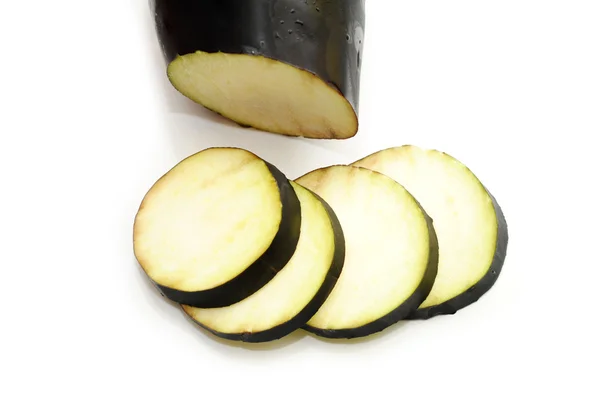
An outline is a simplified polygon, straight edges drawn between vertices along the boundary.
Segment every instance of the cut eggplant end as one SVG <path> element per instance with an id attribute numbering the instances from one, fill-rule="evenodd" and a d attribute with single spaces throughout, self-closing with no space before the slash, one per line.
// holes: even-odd
<path id="1" fill-rule="evenodd" d="M 411 192 L 431 217 L 439 242 L 439 261 L 438 272 L 432 291 L 417 311 L 413 312 L 409 318 L 416 319 L 425 319 L 440 315 L 453 314 L 476 301 L 493 287 L 504 264 L 508 242 L 508 232 L 505 218 L 497 202 L 470 169 L 448 154 L 435 150 L 422 149 L 416 146 L 406 145 L 377 152 L 352 164 L 385 174 L 401 184 Z"/>
<path id="2" fill-rule="evenodd" d="M 260 55 L 197 52 L 178 56 L 168 65 L 167 73 L 170 81 L 175 88 L 186 97 L 221 115 L 242 125 L 273 133 L 319 139 L 346 139 L 354 136 L 358 130 L 358 118 L 352 106 L 338 90 L 312 73 L 283 62 Z"/>
<path id="3" fill-rule="evenodd" d="M 302 221 L 300 238 L 295 253 L 286 266 L 268 283 L 258 291 L 247 298 L 231 306 L 220 308 L 206 309 L 183 306 L 184 312 L 201 327 L 219 337 L 231 340 L 247 342 L 263 342 L 277 340 L 302 327 L 317 311 L 332 290 L 340 274 L 343 264 L 345 247 L 341 227 L 332 210 L 311 192 L 297 184 L 292 184 L 301 204 Z"/>
<path id="4" fill-rule="evenodd" d="M 387 176 L 365 169 L 348 166 L 332 166 L 311 172 L 295 181 L 319 194 L 333 208 L 341 223 L 346 243 L 346 256 L 341 276 L 328 299 L 306 326 L 306 330 L 327 338 L 350 338 L 363 337 L 379 332 L 405 318 L 425 300 L 434 282 L 437 268 L 437 243 L 435 233 L 427 215 L 407 190 Z"/>
<path id="5" fill-rule="evenodd" d="M 203 307 L 212 307 L 229 305 L 256 291 L 268 282 L 291 258 L 297 245 L 300 229 L 300 204 L 290 183 L 280 171 L 251 152 L 235 148 L 210 148 L 189 157 L 179 163 L 156 182 L 145 196 L 135 218 L 134 229 L 134 253 L 141 267 L 165 295 L 174 302 Z"/>

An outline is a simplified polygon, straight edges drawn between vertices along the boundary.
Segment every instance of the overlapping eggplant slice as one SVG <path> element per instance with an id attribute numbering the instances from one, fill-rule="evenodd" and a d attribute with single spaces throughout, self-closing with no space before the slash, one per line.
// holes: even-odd
<path id="1" fill-rule="evenodd" d="M 268 283 L 258 291 L 245 299 L 233 305 L 221 308 L 205 309 L 183 306 L 185 313 L 203 328 L 222 338 L 247 342 L 262 342 L 275 340 L 285 336 L 305 325 L 326 300 L 335 285 L 342 270 L 345 252 L 345 241 L 340 224 L 331 208 L 317 196 L 294 182 L 293 186 L 301 203 L 302 215 L 301 235 L 295 253 L 286 266 Z"/>
<path id="2" fill-rule="evenodd" d="M 422 149 L 415 146 L 403 146 L 379 151 L 352 164 L 385 174 L 404 186 L 417 200 L 432 218 L 439 244 L 439 263 L 437 276 L 431 292 L 427 298 L 409 317 L 413 319 L 426 319 L 439 315 L 453 314 L 476 301 L 492 288 L 499 276 L 506 256 L 508 243 L 508 230 L 504 215 L 497 201 L 469 168 L 448 154 L 435 150 Z"/>
<path id="3" fill-rule="evenodd" d="M 197 307 L 208 308 L 227 306 L 243 300 L 264 286 L 288 263 L 295 251 L 300 236 L 301 214 L 300 202 L 288 179 L 274 166 L 248 151 L 235 148 L 211 148 L 190 156 L 178 164 L 155 183 L 144 198 L 135 219 L 134 230 L 134 253 L 142 268 L 168 298 L 175 302 Z"/>
<path id="4" fill-rule="evenodd" d="M 298 183 L 312 190 L 330 204 L 341 223 L 346 242 L 346 256 L 341 276 L 328 299 L 306 326 L 307 330 L 321 336 L 331 338 L 351 338 L 367 336 L 383 330 L 408 316 L 426 299 L 433 285 L 437 269 L 438 250 L 436 236 L 429 218 L 410 193 L 399 184 L 385 175 L 366 169 L 350 166 L 332 166 L 313 171 L 297 179 Z"/>

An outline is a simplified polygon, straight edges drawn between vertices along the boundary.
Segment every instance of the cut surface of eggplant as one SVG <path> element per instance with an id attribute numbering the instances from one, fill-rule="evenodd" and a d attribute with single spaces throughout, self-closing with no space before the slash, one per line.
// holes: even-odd
<path id="1" fill-rule="evenodd" d="M 312 138 L 345 139 L 355 135 L 358 129 L 358 113 L 361 59 L 365 20 L 364 0 L 322 0 L 306 2 L 302 0 L 152 0 L 158 38 L 168 65 L 167 74 L 172 85 L 185 96 L 209 109 L 243 125 L 274 133 Z"/>
<path id="2" fill-rule="evenodd" d="M 156 182 L 144 197 L 135 219 L 134 230 L 134 253 L 141 266 L 166 297 L 178 303 L 207 308 L 230 305 L 257 291 L 288 263 L 295 250 L 300 232 L 301 211 L 298 199 L 287 178 L 277 169 L 251 152 L 234 148 L 211 148 L 195 154 L 180 162 Z"/>
<path id="3" fill-rule="evenodd" d="M 344 241 L 342 229 L 333 211 L 312 193 L 299 185 L 292 183 L 300 201 L 302 213 L 301 234 L 295 253 L 287 265 L 268 283 L 258 291 L 247 298 L 231 306 L 220 308 L 205 309 L 183 306 L 185 313 L 194 321 L 205 329 L 222 338 L 247 342 L 262 342 L 276 340 L 302 327 L 317 311 L 332 290 L 341 272 L 344 260 Z"/>
<path id="4" fill-rule="evenodd" d="M 337 283 L 327 300 L 304 328 L 309 331 L 321 336 L 332 338 L 350 338 L 366 336 L 385 329 L 407 316 L 425 300 L 433 284 L 437 268 L 437 243 L 435 234 L 429 218 L 408 191 L 387 176 L 365 169 L 348 166 L 332 166 L 313 171 L 297 179 L 296 182 L 317 193 L 332 207 L 340 221 L 346 242 L 346 255 L 343 270 Z"/>
<path id="5" fill-rule="evenodd" d="M 410 318 L 425 319 L 439 315 L 452 314 L 476 301 L 494 285 L 501 271 L 507 251 L 508 237 L 507 225 L 502 210 L 494 198 L 478 179 L 466 166 L 447 154 L 434 150 L 428 150 L 413 146 L 403 146 L 377 152 L 352 164 L 382 173 L 402 184 L 417 200 L 432 218 L 439 242 L 439 262 L 437 278 L 430 294 L 417 311 L 411 314 Z"/>

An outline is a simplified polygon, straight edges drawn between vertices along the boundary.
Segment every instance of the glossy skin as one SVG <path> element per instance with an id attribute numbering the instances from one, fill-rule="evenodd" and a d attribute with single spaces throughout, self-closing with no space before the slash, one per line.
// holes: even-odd
<path id="1" fill-rule="evenodd" d="M 288 321 L 272 328 L 264 331 L 253 333 L 222 333 L 201 324 L 197 321 L 190 318 L 194 323 L 218 337 L 229 340 L 251 343 L 259 343 L 277 340 L 302 327 L 312 318 L 327 299 L 337 282 L 343 268 L 345 257 L 345 241 L 341 225 L 333 209 L 318 195 L 311 191 L 311 194 L 321 201 L 330 219 L 334 234 L 334 241 L 335 249 L 334 256 L 325 280 L 311 301 L 295 316 Z"/>
<path id="2" fill-rule="evenodd" d="M 173 61 L 177 55 L 185 55 L 196 51 L 259 55 L 271 58 L 311 72 L 340 91 L 358 114 L 361 58 L 365 21 L 365 0 L 151 0 L 151 6 L 155 14 L 156 29 L 167 63 Z"/>
<path id="3" fill-rule="evenodd" d="M 463 293 L 438 305 L 431 306 L 426 308 L 418 309 L 411 313 L 407 319 L 412 320 L 425 320 L 436 316 L 445 315 L 451 315 L 464 308 L 476 302 L 493 287 L 499 276 L 503 266 L 506 256 L 508 244 L 508 231 L 506 219 L 499 205 L 496 200 L 489 191 L 487 191 L 494 208 L 498 225 L 497 234 L 497 243 L 492 263 L 487 272 L 482 279 Z"/>
<path id="4" fill-rule="evenodd" d="M 294 254 L 300 236 L 301 216 L 300 202 L 294 190 L 286 176 L 271 164 L 265 162 L 278 184 L 283 207 L 281 224 L 277 233 L 270 246 L 264 254 L 238 276 L 219 287 L 204 291 L 188 292 L 171 288 L 155 283 L 164 296 L 176 303 L 202 308 L 212 308 L 228 306 L 240 301 L 256 292 L 271 280 L 288 262 Z"/>

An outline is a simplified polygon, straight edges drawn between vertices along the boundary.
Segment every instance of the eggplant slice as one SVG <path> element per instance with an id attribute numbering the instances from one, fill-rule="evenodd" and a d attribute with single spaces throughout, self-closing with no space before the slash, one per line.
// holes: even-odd
<path id="1" fill-rule="evenodd" d="M 312 138 L 343 139 L 351 137 L 357 133 L 361 59 L 365 19 L 364 0 L 320 0 L 307 2 L 303 0 L 152 0 L 157 33 L 167 64 L 167 75 L 172 85 L 182 94 L 197 103 L 242 125 L 274 133 Z"/>
<path id="2" fill-rule="evenodd" d="M 286 265 L 294 253 L 299 239 L 301 219 L 300 203 L 288 179 L 276 168 L 251 152 L 235 148 L 209 148 L 183 160 L 156 182 L 146 195 L 135 218 L 134 231 L 134 253 L 141 267 L 167 298 L 177 303 L 206 308 L 227 306 L 240 301 L 263 287 Z"/>
<path id="3" fill-rule="evenodd" d="M 300 238 L 295 253 L 289 262 L 272 280 L 256 293 L 233 305 L 221 308 L 203 309 L 183 305 L 184 312 L 200 326 L 217 336 L 226 339 L 247 342 L 263 342 L 277 340 L 304 326 L 326 300 L 338 279 L 344 262 L 345 246 L 343 234 L 340 224 L 331 208 L 311 192 L 297 184 L 292 183 L 301 204 L 302 218 Z"/>
<path id="4" fill-rule="evenodd" d="M 380 331 L 405 318 L 425 300 L 434 282 L 437 268 L 437 241 L 430 219 L 408 191 L 399 184 L 385 175 L 362 168 L 347 166 L 331 166 L 311 172 L 295 181 L 320 195 L 334 210 L 341 223 L 346 243 L 346 256 L 341 276 L 326 302 L 304 328 L 320 336 L 331 338 L 351 338 L 367 336 Z"/>
<path id="5" fill-rule="evenodd" d="M 502 269 L 507 251 L 508 239 L 507 223 L 500 207 L 492 195 L 468 168 L 450 155 L 434 150 L 426 150 L 413 146 L 403 146 L 380 151 L 352 164 L 373 170 L 388 176 L 401 184 L 411 192 L 431 217 L 439 242 L 439 264 L 437 278 L 430 294 L 417 311 L 411 314 L 410 319 L 426 319 L 439 315 L 453 314 L 476 301 L 493 287 Z"/>

